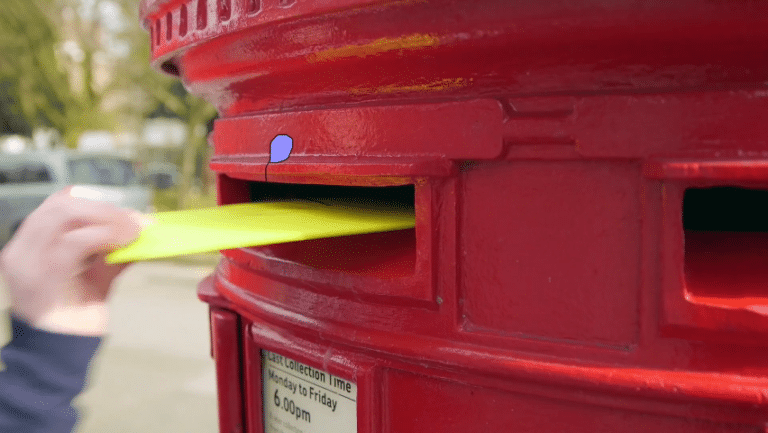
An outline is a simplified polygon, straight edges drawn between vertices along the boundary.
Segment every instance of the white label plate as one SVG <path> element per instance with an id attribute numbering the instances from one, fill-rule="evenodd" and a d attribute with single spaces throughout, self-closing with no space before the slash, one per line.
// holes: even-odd
<path id="1" fill-rule="evenodd" d="M 356 384 L 323 371 L 270 351 L 262 350 L 263 416 L 266 433 L 357 433 L 357 391 Z"/>

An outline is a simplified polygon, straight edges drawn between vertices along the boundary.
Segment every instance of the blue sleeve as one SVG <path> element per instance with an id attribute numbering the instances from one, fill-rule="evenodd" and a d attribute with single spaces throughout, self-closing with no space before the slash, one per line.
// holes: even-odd
<path id="1" fill-rule="evenodd" d="M 0 357 L 6 368 L 0 372 L 0 433 L 70 433 L 78 420 L 78 414 L 72 405 L 72 401 L 84 388 L 89 364 L 101 341 L 101 338 L 58 334 L 36 329 L 11 315 L 12 338 L 10 342 L 0 350 Z"/>

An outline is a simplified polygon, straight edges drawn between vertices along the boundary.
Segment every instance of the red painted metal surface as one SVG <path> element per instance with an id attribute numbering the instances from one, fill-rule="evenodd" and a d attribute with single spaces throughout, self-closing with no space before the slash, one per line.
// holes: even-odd
<path id="1" fill-rule="evenodd" d="M 213 287 L 213 278 L 209 276 L 200 283 L 198 294 L 201 299 L 211 304 L 210 312 L 211 356 L 215 360 L 216 370 L 220 433 L 245 433 L 243 387 L 243 330 L 240 318 L 226 301 L 220 298 Z"/>
<path id="2" fill-rule="evenodd" d="M 213 357 L 216 363 L 220 420 L 220 431 L 236 433 L 244 431 L 243 415 L 242 368 L 241 354 L 242 349 L 239 317 L 231 311 L 212 308 L 210 314 L 212 332 L 211 336 L 213 347 Z"/>
<path id="3" fill-rule="evenodd" d="M 201 286 L 200 298 L 214 305 L 217 347 L 220 389 L 231 398 L 222 403 L 222 431 L 234 431 L 236 389 L 240 389 L 244 432 L 264 432 L 261 349 L 275 352 L 358 384 L 357 432 L 494 431 L 765 432 L 768 421 L 768 225 L 764 202 L 768 176 L 768 3 L 755 1 L 554 1 L 169 0 L 143 2 L 142 15 L 151 34 L 154 63 L 215 104 L 220 112 L 212 138 L 220 204 L 303 195 L 394 196 L 413 203 L 416 215 L 415 231 L 227 251 L 213 278 Z M 293 152 L 285 162 L 269 164 L 270 142 L 279 133 L 293 137 Z M 238 358 L 242 374 L 226 373 Z M 238 316 L 237 333 L 229 323 Z"/>

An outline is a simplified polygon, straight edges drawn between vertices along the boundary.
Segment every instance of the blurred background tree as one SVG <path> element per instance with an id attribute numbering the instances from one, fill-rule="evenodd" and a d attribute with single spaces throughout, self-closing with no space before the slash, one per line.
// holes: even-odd
<path id="1" fill-rule="evenodd" d="M 76 148 L 80 138 L 86 131 L 108 131 L 116 135 L 125 134 L 139 137 L 148 118 L 175 118 L 184 123 L 186 132 L 184 145 L 171 161 L 180 167 L 181 179 L 177 188 L 165 196 L 167 208 L 194 206 L 191 191 L 199 186 L 204 194 L 210 190 L 206 173 L 208 153 L 206 137 L 216 113 L 212 106 L 188 93 L 177 78 L 166 76 L 150 68 L 149 35 L 141 28 L 138 16 L 138 0 L 3 0 L 0 10 L 0 120 L 0 134 L 15 134 L 30 136 L 38 127 L 56 130 L 68 148 Z M 139 138 L 133 145 L 137 154 L 146 154 L 146 144 Z"/>
<path id="2" fill-rule="evenodd" d="M 54 49 L 60 39 L 60 34 L 51 15 L 45 13 L 50 10 L 52 2 L 43 0 L 35 1 L 8 0 L 0 10 L 0 48 L 2 55 L 0 62 L 0 110 L 2 116 L 2 132 L 29 135 L 35 126 L 48 126 L 63 131 L 68 131 L 70 117 L 75 117 L 72 112 L 82 110 L 80 102 L 73 91 Z"/>

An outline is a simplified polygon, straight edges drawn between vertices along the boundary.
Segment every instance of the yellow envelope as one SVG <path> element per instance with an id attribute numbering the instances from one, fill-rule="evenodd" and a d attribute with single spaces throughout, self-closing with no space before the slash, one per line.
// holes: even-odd
<path id="1" fill-rule="evenodd" d="M 264 202 L 229 205 L 210 208 L 181 211 L 161 212 L 150 215 L 154 221 L 145 227 L 136 241 L 107 255 L 106 262 L 112 264 L 237 248 L 283 243 L 320 238 L 399 230 L 415 227 L 413 209 L 388 208 L 380 206 L 366 206 L 344 203 L 325 204 L 310 202 Z"/>

